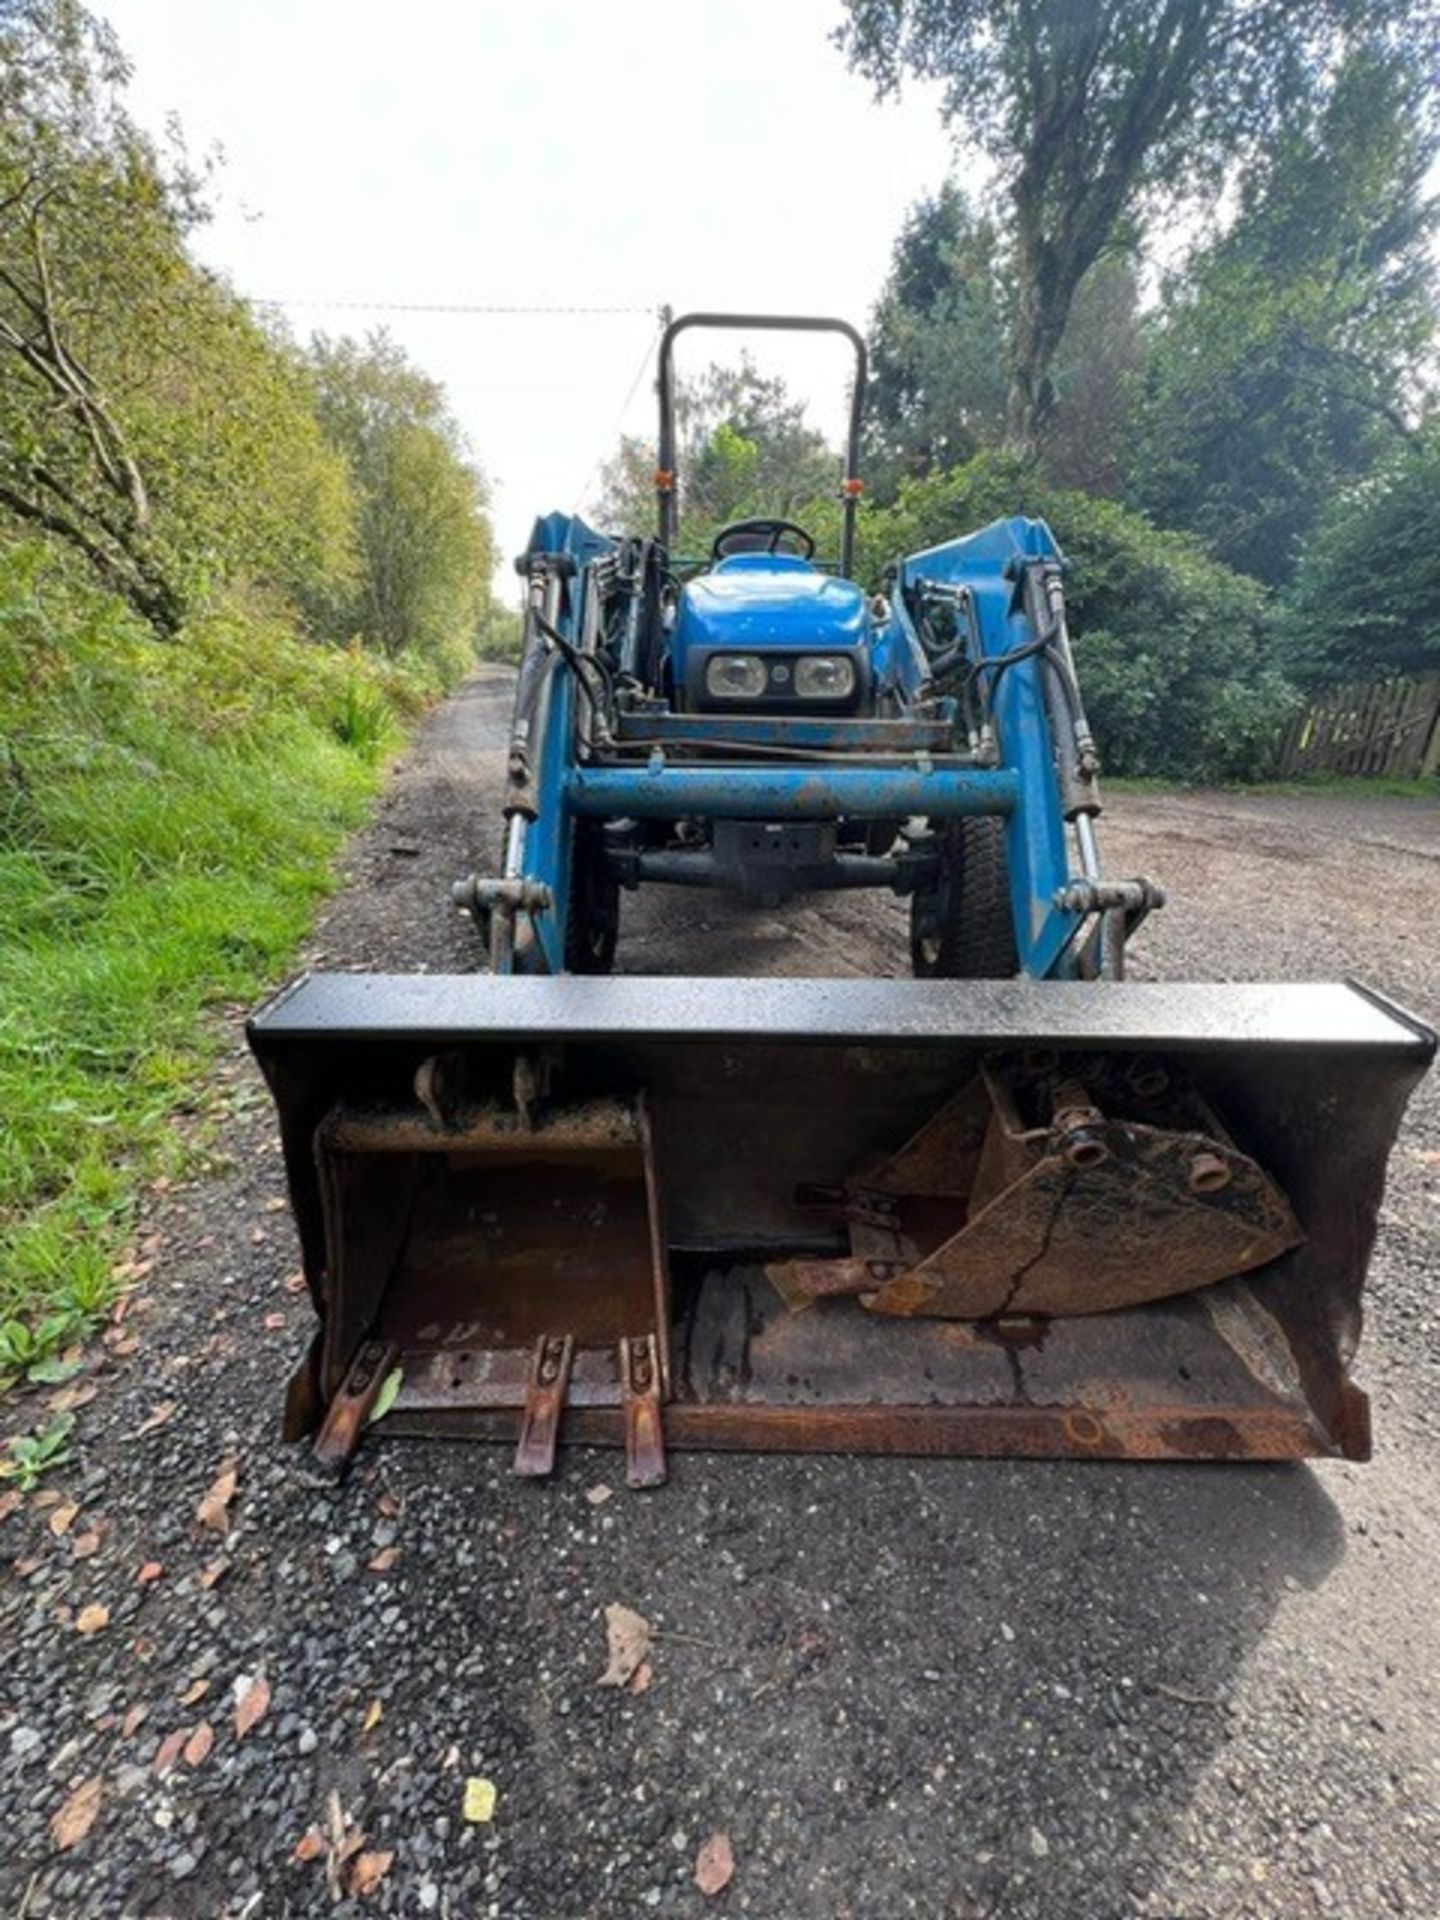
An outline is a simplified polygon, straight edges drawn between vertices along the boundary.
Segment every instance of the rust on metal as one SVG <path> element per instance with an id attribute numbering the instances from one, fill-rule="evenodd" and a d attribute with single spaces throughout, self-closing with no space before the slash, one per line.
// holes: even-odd
<path id="1" fill-rule="evenodd" d="M 382 1432 L 461 1433 L 508 1443 L 538 1472 L 565 1439 L 624 1448 L 628 1478 L 655 1485 L 672 1447 L 1165 1459 L 1367 1457 L 1368 1403 L 1349 1377 L 1388 1153 L 1408 1094 L 1431 1054 L 1429 1034 L 1369 997 L 1334 989 L 1310 1016 L 1305 990 L 1158 988 L 1031 990 L 1023 983 L 961 983 L 885 1001 L 882 982 L 828 982 L 787 998 L 786 983 L 680 982 L 682 1005 L 658 1022 L 646 982 L 379 982 L 345 979 L 283 995 L 255 1038 L 276 1102 L 318 1333 L 288 1395 L 288 1431 L 318 1431 L 317 1457 L 343 1467 L 390 1370 L 404 1377 Z"/>
<path id="2" fill-rule="evenodd" d="M 362 1343 L 340 1388 L 332 1398 L 312 1447 L 313 1466 L 324 1475 L 340 1478 L 353 1457 L 366 1422 L 385 1381 L 399 1359 L 399 1348 L 392 1342 L 374 1339 Z"/>
<path id="3" fill-rule="evenodd" d="M 1112 1114 L 1078 1077 L 1053 1075 L 1043 1054 L 1011 1064 L 993 1060 L 889 1160 L 857 1171 L 840 1208 L 852 1241 L 849 1259 L 778 1262 L 769 1271 L 790 1307 L 838 1294 L 857 1294 L 876 1313 L 981 1320 L 1007 1314 L 1107 1313 L 1200 1288 L 1272 1262 L 1304 1237 L 1286 1198 L 1256 1163 L 1234 1146 L 1220 1122 L 1194 1092 L 1158 1069 L 1115 1077 L 1115 1094 L 1144 1102 L 1145 1119 Z M 876 1260 L 875 1209 L 883 1195 L 890 1244 Z"/>
<path id="4" fill-rule="evenodd" d="M 653 1333 L 623 1338 L 620 1344 L 621 1387 L 628 1486 L 639 1490 L 664 1484 L 667 1474 L 661 1406 L 661 1379 L 657 1341 Z"/>
<path id="5" fill-rule="evenodd" d="M 536 1341 L 512 1471 L 523 1477 L 548 1477 L 554 1467 L 561 1414 L 564 1407 L 574 1355 L 574 1336 L 545 1334 Z"/>

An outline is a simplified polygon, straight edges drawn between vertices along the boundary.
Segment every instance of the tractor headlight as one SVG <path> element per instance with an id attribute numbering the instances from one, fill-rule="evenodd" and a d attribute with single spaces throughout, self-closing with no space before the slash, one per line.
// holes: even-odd
<path id="1" fill-rule="evenodd" d="M 766 693 L 767 677 L 765 664 L 760 656 L 752 654 L 716 654 L 708 660 L 705 670 L 705 688 L 708 695 L 720 700 L 753 699 L 761 697 Z"/>
<path id="2" fill-rule="evenodd" d="M 856 672 L 853 660 L 844 656 L 810 656 L 797 662 L 794 673 L 795 696 L 802 699 L 844 700 L 850 697 L 855 690 Z"/>

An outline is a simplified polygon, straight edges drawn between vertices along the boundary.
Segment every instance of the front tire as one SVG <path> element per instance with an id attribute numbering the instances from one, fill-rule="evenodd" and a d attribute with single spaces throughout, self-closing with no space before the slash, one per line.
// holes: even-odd
<path id="1" fill-rule="evenodd" d="M 990 815 L 952 820 L 937 831 L 941 867 L 934 886 L 916 892 L 911 899 L 911 959 L 916 978 L 1003 979 L 1017 975 L 1018 959 L 1011 909 L 1003 821 Z"/>
<path id="2" fill-rule="evenodd" d="M 600 822 L 583 818 L 576 822 L 572 846 L 570 892 L 565 935 L 564 963 L 567 973 L 605 975 L 612 970 L 618 943 L 620 903 L 620 883 L 606 870 Z"/>

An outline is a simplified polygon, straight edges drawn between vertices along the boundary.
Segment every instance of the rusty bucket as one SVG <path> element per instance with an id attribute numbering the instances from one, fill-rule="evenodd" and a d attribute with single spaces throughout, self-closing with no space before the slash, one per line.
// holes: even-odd
<path id="1" fill-rule="evenodd" d="M 521 1473 L 547 1473 L 561 1437 L 624 1445 L 632 1484 L 663 1479 L 666 1447 L 1212 1459 L 1369 1454 L 1368 1402 L 1350 1376 L 1387 1160 L 1410 1092 L 1434 1053 L 1435 1036 L 1400 1009 L 1356 985 L 694 980 L 331 975 L 304 977 L 256 1013 L 249 1037 L 275 1097 L 318 1331 L 289 1389 L 287 1424 L 328 1472 L 343 1469 L 382 1390 L 390 1404 L 384 1428 L 508 1440 Z"/>

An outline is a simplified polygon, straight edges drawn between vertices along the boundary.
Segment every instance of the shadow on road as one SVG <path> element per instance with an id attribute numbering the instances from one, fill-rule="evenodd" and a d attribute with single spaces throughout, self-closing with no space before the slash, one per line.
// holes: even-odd
<path id="1" fill-rule="evenodd" d="M 724 1826 L 745 1866 L 746 1911 L 802 1916 L 1194 1914 L 1246 1909 L 1214 1897 L 1214 1857 L 1206 1866 L 1207 1902 L 1186 1905 L 1181 1820 L 1201 1772 L 1226 1765 L 1235 1679 L 1289 1591 L 1318 1586 L 1342 1556 L 1344 1535 L 1335 1506 L 1308 1469 L 681 1457 L 666 1492 L 585 1509 L 582 1486 L 615 1476 L 614 1456 L 573 1454 L 550 1495 L 510 1484 L 494 1456 L 427 1448 L 460 1538 L 491 1525 L 526 1544 L 488 1596 L 487 1653 L 464 1663 L 508 1731 L 510 1891 L 523 1911 L 562 1912 L 584 1891 L 594 1913 L 690 1912 L 693 1899 L 667 1850 Z M 654 1686 L 639 1700 L 595 1690 L 599 1608 L 617 1599 L 658 1623 Z M 406 1631 L 465 1638 L 463 1602 L 432 1589 Z M 627 1840 L 617 1859 L 616 1833 L 596 1805 L 625 1805 Z M 1260 1790 L 1253 1752 L 1230 1783 L 1237 1794 Z"/>

